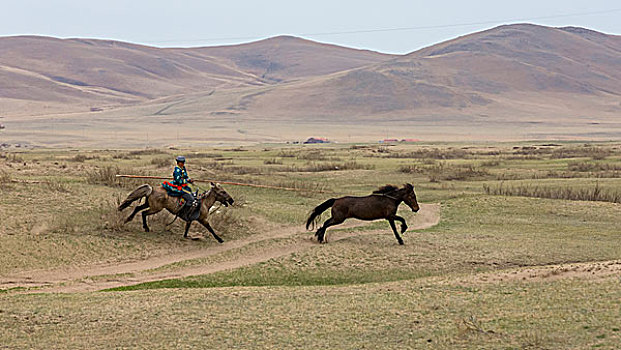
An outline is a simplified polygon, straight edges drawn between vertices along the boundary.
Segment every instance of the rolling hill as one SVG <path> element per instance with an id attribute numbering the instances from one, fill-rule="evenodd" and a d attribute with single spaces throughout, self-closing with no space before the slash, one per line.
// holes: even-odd
<path id="1" fill-rule="evenodd" d="M 0 102 L 5 114 L 39 114 L 51 110 L 55 112 L 84 111 L 86 106 L 110 106 L 139 103 L 163 97 L 217 89 L 223 89 L 267 85 L 299 78 L 321 75 L 354 68 L 388 59 L 390 55 L 323 44 L 292 37 L 278 37 L 243 45 L 210 48 L 164 49 L 114 41 L 83 39 L 61 39 L 31 36 L 0 38 Z M 11 105 L 22 106 L 29 105 L 25 112 Z"/>
<path id="2" fill-rule="evenodd" d="M 294 111 L 327 115 L 335 113 L 352 116 L 368 116 L 388 114 L 453 113 L 463 114 L 470 110 L 497 114 L 503 110 L 513 113 L 532 114 L 543 112 L 561 115 L 570 110 L 601 114 L 618 113 L 621 94 L 621 38 L 578 28 L 550 28 L 526 24 L 503 26 L 459 38 L 390 60 L 328 76 L 321 80 L 280 87 L 263 96 L 261 106 L 269 111 L 269 106 L 277 104 L 283 113 Z M 323 102 L 316 105 L 313 100 Z M 276 101 L 287 101 L 284 105 Z"/>
<path id="3" fill-rule="evenodd" d="M 394 135 L 427 139 L 621 139 L 621 37 L 576 27 L 554 28 L 528 24 L 502 26 L 467 35 L 400 56 L 328 45 L 288 36 L 282 36 L 251 43 L 231 46 L 163 49 L 111 41 L 33 37 L 0 38 L 0 114 L 14 117 L 15 126 L 42 133 L 46 128 L 45 117 L 30 117 L 55 113 L 66 130 L 82 130 L 82 137 L 71 134 L 72 139 L 88 139 L 85 127 L 92 128 L 92 135 L 117 134 L 121 123 L 129 138 L 138 137 L 148 127 L 161 143 L 176 142 L 169 136 L 171 123 L 184 129 L 182 139 L 190 142 L 231 141 L 272 141 L 301 138 L 311 134 L 351 140 L 368 140 Z M 89 113 L 89 107 L 100 107 L 104 112 Z"/>

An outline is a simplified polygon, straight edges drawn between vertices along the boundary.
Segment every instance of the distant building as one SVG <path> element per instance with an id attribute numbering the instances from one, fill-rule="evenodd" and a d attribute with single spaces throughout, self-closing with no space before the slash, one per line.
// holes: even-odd
<path id="1" fill-rule="evenodd" d="M 418 139 L 402 139 L 401 142 L 420 142 L 420 140 Z"/>
<path id="2" fill-rule="evenodd" d="M 380 140 L 379 143 L 396 143 L 400 141 L 397 139 L 382 139 L 384 140 Z"/>
<path id="3" fill-rule="evenodd" d="M 326 143 L 330 143 L 330 141 L 326 138 L 318 138 L 310 137 L 303 143 L 306 144 L 313 144 Z"/>
<path id="4" fill-rule="evenodd" d="M 99 112 L 103 111 L 103 109 L 98 107 L 91 107 L 90 110 L 92 112 Z"/>

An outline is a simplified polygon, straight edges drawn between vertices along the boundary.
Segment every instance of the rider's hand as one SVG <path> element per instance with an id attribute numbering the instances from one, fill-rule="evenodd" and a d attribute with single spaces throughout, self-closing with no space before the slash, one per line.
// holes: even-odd
<path id="1" fill-rule="evenodd" d="M 192 184 L 194 183 L 194 180 L 192 179 L 188 179 L 188 182 Z"/>

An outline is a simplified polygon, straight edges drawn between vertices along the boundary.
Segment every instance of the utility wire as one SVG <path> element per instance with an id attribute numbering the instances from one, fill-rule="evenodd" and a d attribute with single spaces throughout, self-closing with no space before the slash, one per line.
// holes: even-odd
<path id="1" fill-rule="evenodd" d="M 515 18 L 511 19 L 463 23 L 426 26 L 402 27 L 375 29 L 327 32 L 303 33 L 292 34 L 292 35 L 304 37 L 321 36 L 327 36 L 349 34 L 385 32 L 400 31 L 423 30 L 462 27 L 512 22 L 520 22 L 547 19 L 551 19 L 593 15 L 597 15 L 621 12 L 621 8 L 602 11 L 586 12 L 567 14 L 545 16 L 525 18 Z M 263 38 L 260 36 L 247 36 L 243 37 L 218 37 L 214 38 L 171 40 L 149 41 L 153 43 L 186 42 L 224 41 L 227 40 L 249 40 Z"/>

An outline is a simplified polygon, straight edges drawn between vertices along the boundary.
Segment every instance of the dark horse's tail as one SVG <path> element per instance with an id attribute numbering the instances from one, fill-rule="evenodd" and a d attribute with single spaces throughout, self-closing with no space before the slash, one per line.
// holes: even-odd
<path id="1" fill-rule="evenodd" d="M 148 196 L 153 192 L 153 188 L 149 185 L 148 184 L 144 184 L 139 187 L 128 195 L 128 197 L 119 205 L 118 210 L 121 211 L 128 207 L 132 203 L 135 201 Z"/>
<path id="2" fill-rule="evenodd" d="M 333 206 L 334 203 L 336 199 L 332 198 L 324 202 L 315 208 L 314 208 L 306 222 L 306 229 L 309 230 L 311 226 L 315 227 L 314 226 L 315 219 L 321 215 L 324 211 Z"/>

